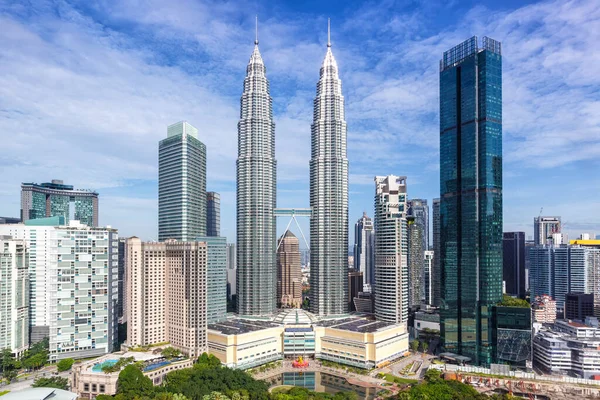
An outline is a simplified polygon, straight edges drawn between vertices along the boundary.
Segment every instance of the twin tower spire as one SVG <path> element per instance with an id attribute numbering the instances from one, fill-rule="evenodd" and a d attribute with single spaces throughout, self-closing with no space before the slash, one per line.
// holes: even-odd
<path id="1" fill-rule="evenodd" d="M 277 187 L 275 149 L 275 124 L 273 120 L 272 104 L 265 66 L 258 48 L 258 20 L 256 20 L 255 47 L 248 64 L 240 104 L 240 119 L 238 123 L 238 157 L 236 163 L 237 204 L 237 312 L 243 316 L 272 316 L 276 311 L 277 274 L 276 259 L 276 219 L 274 214 Z M 328 19 L 327 52 L 321 68 L 314 101 L 314 114 L 311 126 L 310 201 L 312 212 L 310 224 L 311 267 L 310 282 L 310 307 L 312 312 L 321 316 L 345 314 L 347 310 L 348 193 L 348 162 L 346 152 L 347 138 L 343 95 L 336 62 L 331 51 L 330 24 Z"/>

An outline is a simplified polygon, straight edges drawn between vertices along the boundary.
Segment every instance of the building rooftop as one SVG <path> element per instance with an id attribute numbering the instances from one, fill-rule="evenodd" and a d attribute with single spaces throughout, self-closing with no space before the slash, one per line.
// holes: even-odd
<path id="1" fill-rule="evenodd" d="M 69 391 L 58 389 L 41 387 L 43 388 L 29 388 L 8 393 L 3 396 L 3 400 L 74 400 L 78 397 L 77 394 Z"/>
<path id="2" fill-rule="evenodd" d="M 280 326 L 280 324 L 277 324 L 270 321 L 254 320 L 248 320 L 235 318 L 230 320 L 220 322 L 211 324 L 208 325 L 208 329 L 220 332 L 226 335 L 243 334 L 247 333 Z"/>
<path id="3" fill-rule="evenodd" d="M 319 326 L 324 326 L 332 328 L 337 329 L 355 332 L 366 333 L 371 333 L 391 326 L 395 324 L 386 322 L 370 320 L 365 318 L 357 317 L 352 317 L 341 320 L 333 321 L 324 321 L 317 324 Z"/>
<path id="4" fill-rule="evenodd" d="M 295 308 L 291 309 L 284 309 L 274 318 L 273 322 L 280 324 L 288 325 L 301 324 L 312 324 L 318 322 L 319 318 L 315 315 L 305 310 Z"/>

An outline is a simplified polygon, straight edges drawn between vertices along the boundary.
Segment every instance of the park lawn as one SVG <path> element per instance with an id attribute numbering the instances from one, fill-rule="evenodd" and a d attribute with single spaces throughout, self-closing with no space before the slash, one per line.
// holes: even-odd
<path id="1" fill-rule="evenodd" d="M 0 396 L 2 396 L 10 392 L 10 390 L 5 390 L 0 392 Z"/>
<path id="2" fill-rule="evenodd" d="M 411 384 L 418 383 L 418 380 L 415 379 L 411 379 L 401 378 L 388 373 L 389 374 L 385 374 L 385 380 L 389 382 L 400 384 Z"/>

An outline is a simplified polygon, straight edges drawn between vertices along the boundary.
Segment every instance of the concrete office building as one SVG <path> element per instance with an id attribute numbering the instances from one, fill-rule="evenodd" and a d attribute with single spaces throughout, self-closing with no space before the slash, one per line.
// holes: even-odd
<path id="1" fill-rule="evenodd" d="M 494 331 L 496 335 L 494 339 L 497 347 L 497 351 L 496 355 L 498 363 L 510 365 L 514 367 L 525 368 L 530 368 L 532 359 L 532 312 L 529 306 L 525 307 L 505 306 L 497 305 L 493 307 L 493 320 L 495 327 Z"/>
<path id="2" fill-rule="evenodd" d="M 525 232 L 503 232 L 503 267 L 504 293 L 524 299 L 526 292 L 525 261 Z"/>
<path id="3" fill-rule="evenodd" d="M 158 238 L 160 242 L 169 239 L 183 241 L 192 241 L 197 237 L 206 235 L 206 147 L 198 138 L 198 131 L 194 126 L 184 121 L 170 125 L 167 129 L 167 138 L 159 141 L 158 162 L 159 175 L 158 180 Z"/>
<path id="4" fill-rule="evenodd" d="M 50 217 L 52 218 L 29 220 L 24 224 L 0 225 L 0 235 L 9 235 L 16 239 L 24 240 L 30 250 L 29 273 L 31 296 L 30 309 L 31 341 L 36 342 L 49 337 L 49 360 L 53 362 L 66 358 L 84 358 L 102 355 L 113 351 L 118 337 L 118 319 L 116 314 L 118 301 L 118 234 L 116 229 L 95 227 L 89 227 L 74 220 L 65 225 L 63 217 Z"/>
<path id="5" fill-rule="evenodd" d="M 330 40 L 328 40 L 325 58 L 321 66 L 314 104 L 313 122 L 311 126 L 311 158 L 309 163 L 310 175 L 310 205 L 312 212 L 310 224 L 310 307 L 312 312 L 320 316 L 345 314 L 348 309 L 347 297 L 348 247 L 348 180 L 347 135 L 344 100 L 341 81 L 339 76 L 337 63 L 332 53 Z"/>
<path id="6" fill-rule="evenodd" d="M 246 71 L 240 105 L 240 119 L 238 123 L 238 156 L 236 165 L 237 199 L 237 312 L 242 315 L 253 316 L 262 316 L 271 315 L 275 312 L 277 279 L 276 260 L 276 220 L 273 213 L 276 206 L 276 194 L 275 123 L 273 122 L 272 99 L 270 95 L 265 65 L 259 51 L 257 38 Z"/>
<path id="7" fill-rule="evenodd" d="M 370 292 L 374 284 L 374 269 L 373 265 L 374 261 L 374 236 L 373 223 L 370 217 L 364 212 L 362 217 L 355 223 L 355 239 L 353 253 L 353 265 L 354 269 L 363 273 L 364 281 L 363 291 Z"/>
<path id="8" fill-rule="evenodd" d="M 0 350 L 9 349 L 18 358 L 29 346 L 29 258 L 26 241 L 13 239 L 9 236 L 0 236 Z"/>
<path id="9" fill-rule="evenodd" d="M 433 199 L 432 209 L 433 219 L 432 217 L 433 245 L 433 259 L 432 276 L 433 296 L 432 305 L 439 308 L 441 295 L 441 282 L 440 253 L 440 199 L 438 198 Z"/>
<path id="10" fill-rule="evenodd" d="M 67 225 L 71 219 L 77 220 L 86 225 L 94 227 L 98 225 L 99 206 L 98 201 L 98 193 L 91 190 L 74 189 L 73 185 L 67 185 L 61 180 L 53 180 L 49 183 L 44 183 L 40 184 L 32 183 L 22 183 L 21 188 L 21 223 L 33 219 L 52 217 L 63 217 Z"/>
<path id="11" fill-rule="evenodd" d="M 552 328 L 542 328 L 535 336 L 533 342 L 533 366 L 539 368 L 545 372 L 562 375 L 566 374 L 585 379 L 597 379 L 600 375 L 600 329 L 593 327 L 587 323 L 583 323 L 571 321 L 556 321 Z"/>
<path id="12" fill-rule="evenodd" d="M 582 321 L 586 319 L 586 317 L 590 317 L 594 316 L 594 293 L 568 293 L 565 297 L 565 305 L 564 318 L 568 320 L 578 320 Z"/>
<path id="13" fill-rule="evenodd" d="M 541 216 L 534 218 L 534 243 L 536 246 L 548 244 L 548 241 L 552 239 L 552 235 L 559 233 L 561 233 L 561 217 L 557 216 Z"/>
<path id="14" fill-rule="evenodd" d="M 406 182 L 406 177 L 390 175 L 385 177 L 381 176 L 375 177 L 376 190 L 375 195 L 375 315 L 378 320 L 395 323 L 406 323 L 408 318 L 409 291 L 408 254 L 408 232 L 406 216 L 407 189 Z"/>
<path id="15" fill-rule="evenodd" d="M 278 281 L 277 286 L 277 300 L 280 307 L 285 308 L 300 308 L 302 303 L 302 278 L 300 261 L 299 240 L 292 232 L 288 230 L 278 239 L 277 262 L 277 268 L 278 272 L 277 277 Z"/>
<path id="16" fill-rule="evenodd" d="M 220 236 L 220 194 L 216 192 L 207 192 L 207 198 L 206 211 L 207 209 L 206 220 L 207 224 L 206 231 L 206 236 L 211 237 L 216 237 Z"/>
<path id="17" fill-rule="evenodd" d="M 151 242 L 142 242 L 137 236 L 127 239 L 126 246 L 127 298 L 129 302 L 127 306 L 127 346 L 131 347 L 168 342 L 174 347 L 191 357 L 197 357 L 207 350 L 206 334 L 207 318 L 207 246 L 206 242 L 178 242 L 171 239 L 161 243 Z"/>
<path id="18" fill-rule="evenodd" d="M 473 364 L 487 366 L 495 361 L 494 325 L 491 320 L 492 307 L 502 299 L 502 78 L 501 43 L 484 36 L 480 47 L 476 36 L 444 52 L 440 65 L 440 225 L 441 299 L 441 343 L 443 350 L 471 358 Z"/>
<path id="19" fill-rule="evenodd" d="M 409 307 L 416 307 L 420 306 L 424 297 L 424 260 L 423 235 L 424 233 L 422 224 L 419 223 L 415 216 L 407 216 L 408 251 L 409 290 Z"/>
<path id="20" fill-rule="evenodd" d="M 227 242 L 225 237 L 199 237 L 195 241 L 205 242 L 207 247 L 207 323 L 212 323 L 217 322 L 226 318 L 227 308 Z"/>
<path id="21" fill-rule="evenodd" d="M 416 223 L 420 225 L 423 233 L 422 238 L 423 243 L 422 246 L 424 251 L 429 250 L 430 248 L 430 243 L 429 236 L 430 232 L 429 225 L 429 207 L 428 203 L 426 199 L 412 199 L 407 202 L 408 211 L 407 209 L 407 216 L 414 217 Z"/>

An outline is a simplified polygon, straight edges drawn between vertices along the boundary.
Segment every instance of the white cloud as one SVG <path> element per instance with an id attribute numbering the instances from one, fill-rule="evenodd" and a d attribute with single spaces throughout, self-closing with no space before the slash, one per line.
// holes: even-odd
<path id="1" fill-rule="evenodd" d="M 79 187 L 101 189 L 122 186 L 130 179 L 156 180 L 157 142 L 164 137 L 167 124 L 185 119 L 199 128 L 201 140 L 207 144 L 209 188 L 226 193 L 223 214 L 235 214 L 235 189 L 236 127 L 243 74 L 252 47 L 254 12 L 236 4 L 200 1 L 165 2 L 158 0 L 142 3 L 133 0 L 115 3 L 103 1 L 92 3 L 45 2 L 0 4 L 0 129 L 3 133 L 0 192 L 0 214 L 17 215 L 19 182 L 60 178 Z M 348 121 L 349 154 L 352 184 L 367 185 L 365 177 L 392 173 L 408 175 L 410 184 L 422 183 L 438 169 L 438 62 L 443 52 L 474 34 L 487 35 L 503 42 L 504 90 L 505 177 L 533 174 L 543 180 L 543 171 L 597 160 L 600 155 L 600 100 L 596 91 L 600 78 L 596 71 L 600 61 L 600 4 L 594 0 L 542 2 L 506 12 L 476 6 L 454 24 L 439 27 L 429 22 L 433 12 L 451 13 L 455 7 L 443 2 L 425 2 L 414 9 L 389 2 L 370 2 L 333 20 L 333 45 L 343 81 Z M 285 201 L 304 205 L 308 196 L 308 168 L 313 95 L 324 52 L 326 16 L 284 12 L 282 7 L 272 10 L 259 9 L 261 45 L 274 99 L 279 185 L 285 189 L 292 186 L 307 193 L 283 195 Z M 109 207 L 111 199 L 101 200 L 102 220 L 114 220 L 123 215 Z M 133 214 L 128 223 L 133 232 L 137 218 Z M 357 208 L 371 207 L 370 199 Z M 144 210 L 154 207 L 146 202 Z"/>

